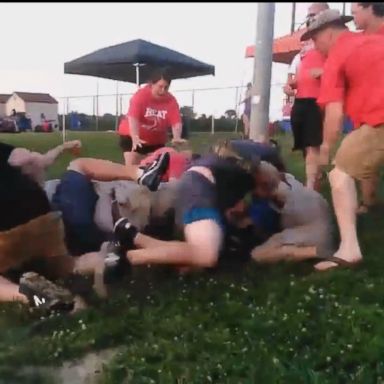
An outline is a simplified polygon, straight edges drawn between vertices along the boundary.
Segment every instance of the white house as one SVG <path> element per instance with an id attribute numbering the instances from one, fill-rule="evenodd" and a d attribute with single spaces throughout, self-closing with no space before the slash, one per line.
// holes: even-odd
<path id="1" fill-rule="evenodd" d="M 58 102 L 53 97 L 48 94 L 40 93 L 14 92 L 8 99 L 6 103 L 6 113 L 9 117 L 12 113 L 13 109 L 17 112 L 24 112 L 31 120 L 33 130 L 37 125 L 41 125 L 43 115 L 47 121 L 51 122 L 53 126 L 58 125 Z"/>
<path id="2" fill-rule="evenodd" d="M 2 117 L 6 116 L 6 104 L 8 100 L 11 96 L 10 94 L 0 94 L 0 117 Z"/>

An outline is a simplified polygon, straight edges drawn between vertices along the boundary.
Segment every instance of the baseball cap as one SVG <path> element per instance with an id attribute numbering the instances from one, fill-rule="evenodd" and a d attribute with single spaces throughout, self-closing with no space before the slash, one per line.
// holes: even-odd
<path id="1" fill-rule="evenodd" d="M 353 16 L 347 16 L 341 15 L 339 11 L 334 9 L 329 9 L 321 12 L 314 17 L 313 20 L 308 27 L 306 32 L 302 35 L 300 40 L 303 41 L 311 39 L 316 33 L 332 24 L 336 22 L 340 22 L 345 24 L 353 20 Z"/>

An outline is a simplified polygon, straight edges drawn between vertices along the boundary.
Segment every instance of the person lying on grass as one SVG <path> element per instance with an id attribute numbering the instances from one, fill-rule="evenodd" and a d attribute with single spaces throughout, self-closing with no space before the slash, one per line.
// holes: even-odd
<path id="1" fill-rule="evenodd" d="M 280 213 L 282 231 L 273 235 L 263 244 L 254 248 L 251 253 L 252 259 L 259 263 L 271 263 L 283 260 L 292 261 L 298 261 L 311 258 L 318 258 L 330 260 L 333 250 L 331 211 L 327 201 L 317 192 L 307 188 L 291 175 L 286 173 L 283 181 L 280 173 L 270 164 L 262 162 L 255 175 L 256 182 L 255 195 L 264 199 L 269 199 L 273 205 L 274 209 Z"/>
<path id="2" fill-rule="evenodd" d="M 253 171 L 258 165 L 258 161 L 251 163 L 235 157 L 224 158 L 213 153 L 200 157 L 181 177 L 176 204 L 176 223 L 183 229 L 184 241 L 162 241 L 143 234 L 125 218 L 120 219 L 115 226 L 115 235 L 124 249 L 119 254 L 115 264 L 110 263 L 108 268 L 119 268 L 129 261 L 132 265 L 147 264 L 166 264 L 180 267 L 203 268 L 210 268 L 216 266 L 223 244 L 225 232 L 225 215 L 228 210 L 240 202 L 248 192 L 252 191 L 254 187 Z"/>
<path id="3" fill-rule="evenodd" d="M 2 143 L 0 145 L 10 151 L 9 156 L 7 160 L 10 165 L 15 167 L 19 167 L 23 173 L 27 175 L 37 182 L 39 185 L 44 186 L 47 168 L 52 165 L 63 152 L 69 152 L 76 153 L 81 147 L 81 143 L 78 139 L 73 141 L 69 141 L 57 146 L 43 154 L 20 147 L 15 147 Z"/>
<path id="4" fill-rule="evenodd" d="M 142 161 L 140 168 L 136 166 L 125 166 L 104 160 L 79 158 L 71 162 L 67 170 L 60 180 L 49 181 L 46 185 L 46 190 L 49 190 L 48 195 L 52 196 L 52 206 L 63 214 L 63 219 L 66 230 L 68 247 L 73 254 L 80 254 L 99 250 L 102 243 L 110 239 L 113 232 L 114 222 L 121 217 L 128 217 L 132 224 L 142 231 L 150 225 L 158 227 L 166 226 L 170 219 L 170 210 L 174 205 L 176 185 L 172 182 L 179 179 L 188 166 L 193 152 L 178 152 L 171 148 L 162 148 Z M 145 167 L 152 167 L 157 158 L 162 158 L 165 154 L 169 155 L 169 162 L 168 167 L 164 167 L 161 178 L 152 172 L 148 177 L 142 179 L 142 183 L 149 185 L 153 192 L 144 186 L 130 180 Z M 162 180 L 160 190 L 154 191 Z M 168 231 L 165 227 L 163 233 Z"/>
<path id="5" fill-rule="evenodd" d="M 97 252 L 85 254 L 78 258 L 73 258 L 68 251 L 65 242 L 64 229 L 60 213 L 52 211 L 46 194 L 37 182 L 23 172 L 21 167 L 10 164 L 10 158 L 14 147 L 6 145 L 0 145 L 0 212 L 0 271 L 0 301 L 17 301 L 51 309 L 69 309 L 74 307 L 74 300 L 69 291 L 50 282 L 44 276 L 51 279 L 64 278 L 69 285 L 80 274 L 93 274 L 95 279 L 101 276 L 104 263 Z M 131 170 L 131 177 L 141 183 L 155 188 L 168 164 L 168 155 L 164 154 L 154 163 L 139 172 L 138 166 Z M 29 273 L 19 276 L 24 272 L 32 272 L 43 274 Z M 128 171 L 124 166 L 125 172 L 125 178 Z M 100 291 L 101 296 L 106 293 Z"/>

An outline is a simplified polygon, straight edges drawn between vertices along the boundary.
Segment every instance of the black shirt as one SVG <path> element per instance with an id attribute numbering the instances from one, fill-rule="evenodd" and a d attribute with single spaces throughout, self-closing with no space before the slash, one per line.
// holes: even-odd
<path id="1" fill-rule="evenodd" d="M 209 154 L 193 162 L 192 166 L 202 166 L 210 169 L 215 179 L 216 188 L 217 192 L 218 208 L 223 211 L 234 206 L 238 202 L 243 199 L 245 195 L 253 189 L 254 183 L 252 175 L 237 164 L 235 160 L 220 157 L 214 154 Z"/>
<path id="2" fill-rule="evenodd" d="M 39 185 L 39 184 L 21 172 L 20 168 L 16 167 L 10 166 L 8 162 L 10 154 L 16 148 L 8 144 L 0 143 L 0 231 L 5 231 L 27 222 L 50 211 L 49 201 L 44 190 Z"/>

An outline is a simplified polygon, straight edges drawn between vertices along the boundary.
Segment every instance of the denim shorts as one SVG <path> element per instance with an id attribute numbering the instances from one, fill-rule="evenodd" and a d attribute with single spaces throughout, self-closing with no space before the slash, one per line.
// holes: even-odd
<path id="1" fill-rule="evenodd" d="M 54 209 L 61 212 L 65 228 L 67 245 L 72 254 L 77 255 L 89 252 L 99 251 L 102 243 L 107 240 L 107 235 L 97 227 L 94 221 L 94 215 L 98 196 L 94 189 L 93 183 L 84 175 L 72 170 L 68 170 L 63 176 L 52 198 L 52 205 Z"/>

